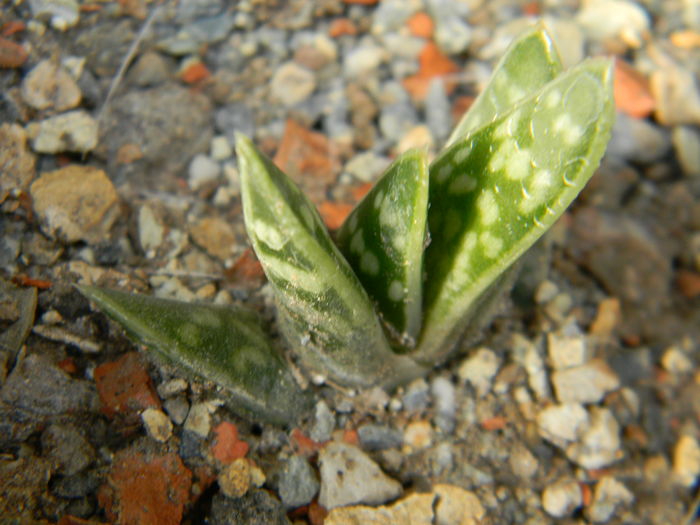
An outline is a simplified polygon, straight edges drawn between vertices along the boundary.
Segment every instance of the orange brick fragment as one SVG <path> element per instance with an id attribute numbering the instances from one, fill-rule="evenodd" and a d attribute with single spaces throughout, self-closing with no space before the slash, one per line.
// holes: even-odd
<path id="1" fill-rule="evenodd" d="M 0 68 L 17 68 L 22 66 L 26 61 L 28 57 L 28 53 L 23 46 L 5 38 L 0 38 Z"/>
<path id="2" fill-rule="evenodd" d="M 676 283 L 681 294 L 686 298 L 691 299 L 700 296 L 700 274 L 687 270 L 678 270 L 676 278 Z"/>
<path id="3" fill-rule="evenodd" d="M 655 101 L 651 93 L 648 80 L 644 76 L 623 60 L 615 59 L 614 92 L 615 101 L 617 109 L 633 117 L 640 118 L 648 117 L 654 110 L 656 106 Z"/>
<path id="4" fill-rule="evenodd" d="M 407 20 L 407 25 L 411 34 L 416 37 L 429 38 L 433 37 L 434 27 L 434 23 L 431 17 L 426 12 L 417 12 Z"/>
<path id="5" fill-rule="evenodd" d="M 188 84 L 195 84 L 207 79 L 212 75 L 204 63 L 198 61 L 189 65 L 182 70 L 179 75 L 184 82 Z"/>
<path id="6" fill-rule="evenodd" d="M 481 421 L 480 423 L 483 429 L 489 431 L 500 430 L 504 429 L 507 425 L 507 421 L 504 417 L 498 416 L 493 416 L 495 417 L 488 418 Z"/>
<path id="7" fill-rule="evenodd" d="M 319 212 L 329 230 L 335 230 L 341 227 L 347 217 L 353 209 L 352 205 L 345 203 L 326 201 L 319 206 Z"/>
<path id="8" fill-rule="evenodd" d="M 5 37 L 8 37 L 12 35 L 25 30 L 26 26 L 24 22 L 16 20 L 12 21 L 9 21 L 2 25 L 2 27 L 0 30 L 0 34 Z"/>
<path id="9" fill-rule="evenodd" d="M 224 421 L 215 427 L 214 432 L 216 435 L 212 448 L 212 453 L 217 460 L 224 464 L 229 464 L 235 460 L 245 457 L 249 449 L 248 443 L 242 440 L 238 439 L 238 431 L 236 425 L 232 423 Z"/>
<path id="10" fill-rule="evenodd" d="M 336 38 L 347 35 L 352 36 L 357 34 L 358 32 L 357 26 L 348 18 L 335 18 L 331 23 L 328 31 L 331 38 Z"/>
<path id="11" fill-rule="evenodd" d="M 252 249 L 247 248 L 240 256 L 231 267 L 225 270 L 225 274 L 228 280 L 235 284 L 253 288 L 260 286 L 264 281 L 264 274 L 262 266 Z"/>
<path id="12" fill-rule="evenodd" d="M 325 508 L 315 501 L 313 501 L 309 506 L 308 511 L 308 515 L 309 521 L 311 525 L 323 525 L 325 519 L 328 515 L 329 512 Z"/>
<path id="13" fill-rule="evenodd" d="M 459 66 L 442 53 L 438 46 L 432 41 L 426 43 L 419 56 L 419 72 L 404 79 L 403 85 L 415 100 L 424 100 L 427 94 L 430 85 L 430 81 L 435 77 L 445 76 L 459 71 Z M 454 81 L 447 81 L 445 84 L 445 89 L 449 94 L 454 88 Z"/>
<path id="14" fill-rule="evenodd" d="M 109 418 L 118 415 L 136 415 L 147 408 L 153 408 L 160 409 L 161 405 L 150 377 L 140 356 L 135 352 L 129 352 L 116 361 L 106 363 L 97 367 L 94 372 L 96 387 L 102 406 L 102 410 Z"/>
<path id="15" fill-rule="evenodd" d="M 315 454 L 322 448 L 322 444 L 319 443 L 306 436 L 300 429 L 296 428 L 291 431 L 290 437 L 291 445 L 297 454 L 307 457 Z"/>

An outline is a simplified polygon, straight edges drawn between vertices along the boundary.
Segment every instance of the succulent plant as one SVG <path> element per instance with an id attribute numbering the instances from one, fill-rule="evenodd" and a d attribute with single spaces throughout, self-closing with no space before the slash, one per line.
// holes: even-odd
<path id="1" fill-rule="evenodd" d="M 287 344 L 312 377 L 351 388 L 378 386 L 390 389 L 424 374 L 449 356 L 466 329 L 482 326 L 491 302 L 510 284 L 513 265 L 567 208 L 592 175 L 605 151 L 614 117 L 610 61 L 592 58 L 564 72 L 551 40 L 542 28 L 537 26 L 515 40 L 497 66 L 492 79 L 453 132 L 446 146 L 430 164 L 425 151 L 411 150 L 399 156 L 349 216 L 333 240 L 315 208 L 295 184 L 244 136 L 236 137 L 245 225 L 276 298 L 278 328 Z M 162 357 L 220 385 L 231 396 L 233 410 L 278 423 L 291 423 L 310 406 L 311 396 L 299 386 L 283 353 L 274 346 L 252 311 L 201 304 L 190 304 L 84 286 L 78 288 L 136 338 Z"/>

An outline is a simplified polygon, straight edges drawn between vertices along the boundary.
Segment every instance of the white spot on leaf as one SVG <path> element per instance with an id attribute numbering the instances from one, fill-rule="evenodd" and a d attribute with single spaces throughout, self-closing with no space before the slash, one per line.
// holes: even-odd
<path id="1" fill-rule="evenodd" d="M 483 249 L 486 256 L 490 258 L 495 258 L 499 254 L 502 249 L 503 245 L 503 240 L 489 232 L 482 232 L 479 237 L 479 241 Z"/>
<path id="2" fill-rule="evenodd" d="M 477 207 L 479 211 L 482 223 L 485 225 L 491 225 L 498 219 L 499 213 L 499 207 L 495 198 L 494 193 L 490 190 L 484 190 L 477 200 Z"/>
<path id="3" fill-rule="evenodd" d="M 401 301 L 404 298 L 405 292 L 404 288 L 401 282 L 397 280 L 393 280 L 390 285 L 388 289 L 388 295 L 389 299 L 395 302 Z"/>
<path id="4" fill-rule="evenodd" d="M 462 194 L 467 193 L 472 191 L 476 188 L 477 184 L 476 180 L 472 177 L 466 174 L 462 174 L 455 179 L 450 185 L 448 190 L 450 194 Z"/>
<path id="5" fill-rule="evenodd" d="M 379 273 L 379 262 L 377 257 L 373 253 L 369 251 L 365 251 L 361 257 L 360 264 L 360 268 L 363 272 L 372 276 L 377 276 Z"/>
<path id="6" fill-rule="evenodd" d="M 283 248 L 287 241 L 287 240 L 278 229 L 274 226 L 259 219 L 253 221 L 253 232 L 257 240 L 267 245 L 271 249 L 277 251 Z"/>

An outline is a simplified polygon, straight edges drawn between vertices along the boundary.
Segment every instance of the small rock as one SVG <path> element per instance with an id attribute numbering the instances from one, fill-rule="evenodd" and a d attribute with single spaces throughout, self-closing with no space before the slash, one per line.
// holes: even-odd
<path id="1" fill-rule="evenodd" d="M 521 334 L 515 333 L 511 343 L 514 349 L 515 359 L 525 370 L 528 375 L 528 385 L 539 399 L 550 399 L 550 390 L 548 377 L 543 357 L 535 344 L 534 344 Z"/>
<path id="2" fill-rule="evenodd" d="M 554 371 L 551 378 L 557 398 L 562 403 L 597 403 L 609 392 L 617 389 L 620 385 L 619 379 L 613 370 L 601 359 L 594 359 L 582 365 Z"/>
<path id="3" fill-rule="evenodd" d="M 429 393 L 429 387 L 427 383 L 424 379 L 420 378 L 412 382 L 406 387 L 406 391 L 402 397 L 402 404 L 405 410 L 410 413 L 417 412 L 427 409 L 430 400 Z"/>
<path id="4" fill-rule="evenodd" d="M 249 446 L 247 442 L 239 439 L 238 434 L 238 429 L 236 425 L 227 421 L 223 421 L 215 427 L 214 432 L 216 436 L 211 448 L 215 459 L 224 464 L 228 464 L 235 460 L 245 457 L 249 450 Z"/>
<path id="5" fill-rule="evenodd" d="M 51 486 L 51 492 L 59 497 L 71 499 L 76 499 L 84 497 L 98 488 L 101 482 L 102 478 L 95 470 L 90 470 L 63 477 L 56 476 L 52 481 Z"/>
<path id="6" fill-rule="evenodd" d="M 676 375 L 691 373 L 695 368 L 693 361 L 677 346 L 674 345 L 666 349 L 661 359 L 661 363 L 665 370 Z"/>
<path id="7" fill-rule="evenodd" d="M 588 428 L 589 424 L 589 415 L 581 404 L 573 403 L 561 405 L 553 405 L 545 408 L 538 413 L 537 420 L 539 434 L 545 439 L 551 442 L 561 448 L 565 448 L 568 444 L 576 440 L 584 429 Z"/>
<path id="8" fill-rule="evenodd" d="M 458 54 L 466 51 L 472 39 L 472 28 L 462 19 L 469 14 L 467 4 L 450 0 L 428 0 L 427 6 L 435 24 L 434 38 L 441 50 L 448 54 Z"/>
<path id="9" fill-rule="evenodd" d="M 158 393 L 161 398 L 169 398 L 186 391 L 188 387 L 188 384 L 186 380 L 182 378 L 175 378 L 160 384 L 157 389 Z"/>
<path id="10" fill-rule="evenodd" d="M 476 494 L 457 486 L 445 484 L 435 484 L 434 491 L 438 498 L 435 508 L 436 525 L 466 525 L 482 523 L 486 515 L 485 510 Z"/>
<path id="11" fill-rule="evenodd" d="M 518 445 L 511 453 L 509 457 L 509 464 L 514 474 L 524 480 L 529 480 L 535 475 L 539 466 L 538 459 L 523 445 Z"/>
<path id="12" fill-rule="evenodd" d="M 171 75 L 170 67 L 167 62 L 161 54 L 153 51 L 148 51 L 141 55 L 129 71 L 129 79 L 135 85 L 141 87 L 150 87 L 158 85 L 169 79 Z"/>
<path id="13" fill-rule="evenodd" d="M 472 385 L 480 397 L 484 397 L 489 392 L 491 388 L 492 381 L 500 366 L 501 362 L 500 358 L 490 349 L 482 347 L 477 350 L 472 356 L 463 361 L 458 370 L 458 376 L 464 381 Z"/>
<path id="14" fill-rule="evenodd" d="M 211 511 L 206 522 L 215 525 L 292 525 L 287 517 L 283 505 L 268 492 L 264 490 L 251 489 L 242 498 L 232 499 L 220 494 L 216 494 L 212 501 Z"/>
<path id="15" fill-rule="evenodd" d="M 593 496 L 593 500 L 590 506 L 586 510 L 587 517 L 593 522 L 598 523 L 603 523 L 608 521 L 613 515 L 618 507 L 622 505 L 631 505 L 634 501 L 634 495 L 627 488 L 624 484 L 618 481 L 613 476 L 603 476 L 596 485 Z"/>
<path id="16" fill-rule="evenodd" d="M 138 231 L 139 243 L 146 256 L 150 258 L 155 257 L 158 249 L 163 243 L 166 230 L 164 223 L 156 214 L 151 206 L 145 205 L 140 208 L 138 216 Z"/>
<path id="17" fill-rule="evenodd" d="M 188 169 L 188 183 L 191 189 L 196 191 L 215 182 L 221 172 L 221 168 L 218 162 L 207 156 L 202 154 L 197 154 L 192 160 Z"/>
<path id="18" fill-rule="evenodd" d="M 309 503 L 318 492 L 320 485 L 315 472 L 307 460 L 303 457 L 295 455 L 290 457 L 285 463 L 279 475 L 277 486 L 277 491 L 284 505 L 288 508 L 296 508 Z"/>
<path id="19" fill-rule="evenodd" d="M 634 118 L 622 113 L 617 113 L 612 136 L 608 148 L 608 154 L 625 160 L 647 164 L 659 160 L 665 156 L 671 147 L 671 141 L 667 131 L 643 119 Z"/>
<path id="20" fill-rule="evenodd" d="M 79 17 L 79 3 L 75 0 L 30 0 L 29 4 L 34 17 L 38 19 L 49 19 L 53 28 L 63 31 L 77 24 Z"/>
<path id="21" fill-rule="evenodd" d="M 673 474 L 680 484 L 686 487 L 693 487 L 700 473 L 700 446 L 696 438 L 687 434 L 683 434 L 679 439 L 674 448 L 673 457 Z"/>
<path id="22" fill-rule="evenodd" d="M 414 421 L 407 425 L 404 431 L 403 440 L 405 447 L 410 451 L 423 449 L 429 447 L 433 441 L 433 429 L 429 422 L 425 421 Z"/>
<path id="23" fill-rule="evenodd" d="M 670 126 L 687 124 L 692 125 L 700 125 L 700 92 L 693 72 L 674 64 L 665 64 L 665 67 L 655 70 L 650 77 L 650 88 L 656 102 L 655 118 L 662 125 Z"/>
<path id="24" fill-rule="evenodd" d="M 608 337 L 613 334 L 615 328 L 619 325 L 621 318 L 621 305 L 619 299 L 613 297 L 602 300 L 598 306 L 596 316 L 591 325 L 589 334 L 600 337 Z"/>
<path id="25" fill-rule="evenodd" d="M 87 153 L 96 147 L 98 139 L 98 124 L 88 113 L 82 110 L 76 110 L 51 117 L 37 123 L 32 123 L 27 126 L 27 135 L 31 140 L 34 151 L 41 153 L 54 153 L 68 152 Z"/>
<path id="26" fill-rule="evenodd" d="M 536 287 L 534 298 L 535 302 L 539 305 L 544 305 L 552 300 L 556 297 L 559 292 L 558 286 L 553 282 L 549 280 L 544 280 Z"/>
<path id="27" fill-rule="evenodd" d="M 321 443 L 330 440 L 332 432 L 335 428 L 335 416 L 324 401 L 320 401 L 316 404 L 315 409 L 314 424 L 310 432 L 309 437 L 315 441 Z"/>
<path id="28" fill-rule="evenodd" d="M 229 139 L 225 136 L 219 135 L 212 138 L 210 149 L 210 154 L 211 158 L 217 161 L 221 161 L 229 159 L 232 155 L 233 151 L 230 144 Z"/>
<path id="29" fill-rule="evenodd" d="M 222 219 L 218 218 L 209 218 L 205 217 L 191 226 L 190 233 L 193 241 L 211 255 L 225 262 L 232 257 L 236 248 L 236 239 L 235 234 L 230 224 Z"/>
<path id="30" fill-rule="evenodd" d="M 672 136 L 672 140 L 677 159 L 684 173 L 689 176 L 696 176 L 700 175 L 700 134 L 695 128 L 688 126 L 677 126 L 673 129 Z"/>
<path id="31" fill-rule="evenodd" d="M 2 199 L 2 194 L 17 189 L 26 190 L 35 174 L 35 165 L 36 161 L 34 155 L 26 146 L 26 135 L 24 129 L 17 124 L 3 123 L 0 127 L 0 171 L 3 175 L 0 179 L 0 199 Z"/>
<path id="32" fill-rule="evenodd" d="M 183 424 L 189 412 L 190 405 L 184 396 L 179 396 L 174 398 L 168 399 L 162 404 L 164 408 L 173 422 L 177 425 Z"/>
<path id="33" fill-rule="evenodd" d="M 582 365 L 590 359 L 591 355 L 591 351 L 588 346 L 585 338 L 578 327 L 575 322 L 567 324 L 556 332 L 549 333 L 547 337 L 548 341 L 548 351 L 550 364 L 554 369 L 559 370 Z"/>
<path id="34" fill-rule="evenodd" d="M 243 103 L 234 103 L 222 107 L 216 110 L 215 117 L 216 129 L 220 132 L 224 134 L 230 144 L 235 143 L 235 133 L 239 132 L 250 137 L 255 136 L 255 120 L 254 115 L 250 107 Z"/>
<path id="35" fill-rule="evenodd" d="M 74 475 L 88 467 L 96 458 L 95 451 L 87 439 L 72 424 L 52 424 L 41 434 L 41 446 L 46 456 L 54 467 L 54 471 L 66 476 Z"/>
<path id="36" fill-rule="evenodd" d="M 455 386 L 449 379 L 442 377 L 437 377 L 431 383 L 431 391 L 435 413 L 434 423 L 445 434 L 451 433 L 454 428 L 455 424 L 456 411 Z"/>
<path id="37" fill-rule="evenodd" d="M 17 409 L 24 409 L 33 413 L 41 415 L 54 416 L 58 414 L 88 412 L 97 411 L 99 406 L 94 390 L 88 382 L 72 378 L 62 370 L 52 364 L 44 357 L 38 354 L 31 354 L 17 363 L 0 390 L 0 399 Z"/>
<path id="38" fill-rule="evenodd" d="M 210 432 L 211 426 L 211 422 L 210 407 L 208 403 L 198 403 L 191 406 L 184 425 L 184 429 L 193 433 L 202 438 L 206 438 Z"/>
<path id="39" fill-rule="evenodd" d="M 607 40 L 618 39 L 630 47 L 637 48 L 641 46 L 644 34 L 648 32 L 650 25 L 650 16 L 639 4 L 625 0 L 601 0 L 594 2 L 587 2 L 579 12 L 576 18 L 577 23 L 581 26 L 589 39 L 598 42 L 603 42 Z"/>
<path id="40" fill-rule="evenodd" d="M 147 408 L 141 415 L 144 424 L 149 435 L 155 440 L 162 443 L 166 442 L 172 436 L 172 424 L 167 415 L 160 410 L 153 408 Z"/>
<path id="41" fill-rule="evenodd" d="M 605 467 L 620 459 L 622 455 L 620 449 L 620 428 L 618 423 L 611 411 L 605 408 L 591 407 L 590 422 L 581 434 L 578 442 L 571 444 L 566 450 L 566 454 L 573 462 L 586 469 L 596 469 Z"/>
<path id="42" fill-rule="evenodd" d="M 414 108 L 411 104 L 407 102 L 397 103 L 384 106 L 381 110 L 379 121 L 379 127 L 384 137 L 393 142 L 398 142 L 403 136 L 407 129 L 411 129 L 418 121 L 418 117 Z"/>
<path id="43" fill-rule="evenodd" d="M 376 464 L 358 448 L 340 442 L 334 442 L 321 449 L 319 456 L 319 465 L 321 477 L 321 486 L 319 498 L 319 503 L 324 507 L 329 510 L 339 506 L 361 503 L 378 505 L 398 497 L 402 491 L 401 484 L 385 475 Z"/>
<path id="44" fill-rule="evenodd" d="M 353 47 L 343 60 L 343 71 L 346 77 L 353 78 L 361 78 L 372 73 L 375 70 L 387 59 L 387 53 L 383 48 L 375 44 L 367 43 Z"/>
<path id="45" fill-rule="evenodd" d="M 250 464 L 248 460 L 244 458 L 240 458 L 235 460 L 225 467 L 219 475 L 218 480 L 219 486 L 224 494 L 230 498 L 240 498 L 248 492 L 251 482 L 251 473 Z"/>
<path id="46" fill-rule="evenodd" d="M 148 408 L 160 409 L 160 401 L 156 393 L 141 356 L 135 352 L 129 352 L 115 361 L 104 363 L 95 369 L 93 375 L 102 406 L 102 411 L 110 418 L 120 415 L 137 415 L 142 411 Z"/>
<path id="47" fill-rule="evenodd" d="M 409 150 L 410 149 L 421 149 L 431 151 L 434 149 L 434 138 L 428 126 L 422 125 L 416 125 L 409 129 L 403 136 L 398 143 L 395 149 L 396 153 L 399 154 Z"/>
<path id="48" fill-rule="evenodd" d="M 316 87 L 316 82 L 314 74 L 306 68 L 300 66 L 294 62 L 290 61 L 285 63 L 276 70 L 271 80 L 270 87 L 270 92 L 273 100 L 280 102 L 285 106 L 290 107 L 298 104 L 304 101 L 312 94 Z"/>
<path id="49" fill-rule="evenodd" d="M 364 424 L 358 428 L 358 434 L 361 446 L 364 450 L 371 451 L 383 450 L 391 448 L 400 447 L 403 442 L 403 436 L 400 431 L 384 425 L 374 424 Z"/>
<path id="50" fill-rule="evenodd" d="M 580 486 L 576 480 L 560 480 L 547 486 L 542 493 L 542 505 L 545 511 L 551 516 L 557 518 L 564 518 L 572 515 L 575 510 L 582 505 L 583 500 Z"/>
<path id="51" fill-rule="evenodd" d="M 23 100 L 32 107 L 38 110 L 52 109 L 59 112 L 75 108 L 81 101 L 81 91 L 73 77 L 60 65 L 49 59 L 45 59 L 38 63 L 27 75 L 22 82 L 21 91 Z"/>
<path id="52" fill-rule="evenodd" d="M 374 508 L 366 506 L 351 506 L 332 509 L 328 515 L 323 521 L 324 525 L 348 525 L 352 524 L 393 525 L 432 525 L 436 524 L 433 507 L 436 497 L 434 493 L 428 494 L 415 493 L 391 505 Z M 461 524 L 470 522 L 457 522 Z"/>
<path id="53" fill-rule="evenodd" d="M 114 187 L 104 171 L 88 166 L 70 165 L 60 169 L 45 173 L 31 185 L 30 192 L 32 197 L 34 208 L 41 221 L 44 232 L 52 238 L 59 238 L 67 242 L 83 241 L 96 243 L 104 240 L 119 214 L 118 196 Z"/>
<path id="54" fill-rule="evenodd" d="M 373 34 L 378 35 L 399 31 L 404 25 L 410 16 L 421 8 L 423 2 L 418 2 L 402 0 L 384 0 L 379 2 L 372 16 L 372 26 L 371 30 Z"/>
<path id="55" fill-rule="evenodd" d="M 345 171 L 355 177 L 360 181 L 369 182 L 377 179 L 380 174 L 384 171 L 389 164 L 389 159 L 376 155 L 373 151 L 367 151 L 354 156 L 349 160 L 345 166 Z"/>

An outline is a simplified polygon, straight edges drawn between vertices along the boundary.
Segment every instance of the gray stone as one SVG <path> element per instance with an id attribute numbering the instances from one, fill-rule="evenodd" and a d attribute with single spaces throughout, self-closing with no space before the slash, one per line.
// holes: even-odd
<path id="1" fill-rule="evenodd" d="M 452 126 L 451 106 L 445 90 L 444 80 L 436 76 L 430 83 L 430 85 L 425 102 L 425 111 L 427 124 L 432 134 L 438 142 L 442 143 L 448 136 L 451 130 Z"/>
<path id="2" fill-rule="evenodd" d="M 444 377 L 436 377 L 431 383 L 431 391 L 435 413 L 434 420 L 435 425 L 445 434 L 449 434 L 454 430 L 456 414 L 456 398 L 455 385 L 448 379 Z"/>
<path id="3" fill-rule="evenodd" d="M 634 501 L 634 496 L 625 485 L 611 476 L 604 476 L 597 483 L 594 491 L 592 504 L 586 510 L 587 517 L 593 522 L 598 523 L 603 523 L 608 521 L 619 507 L 623 505 L 631 505 Z"/>
<path id="4" fill-rule="evenodd" d="M 33 17 L 40 19 L 48 19 L 54 28 L 60 30 L 64 30 L 77 24 L 80 13 L 78 0 L 30 0 L 29 3 Z"/>
<path id="5" fill-rule="evenodd" d="M 406 387 L 406 391 L 402 397 L 402 403 L 405 411 L 410 412 L 417 412 L 427 409 L 430 400 L 429 395 L 429 388 L 427 382 L 421 378 L 412 382 Z"/>
<path id="6" fill-rule="evenodd" d="M 649 163 L 659 160 L 667 154 L 671 146 L 671 142 L 668 132 L 643 119 L 634 118 L 618 111 L 611 139 L 607 151 L 607 155 L 618 157 L 628 161 L 643 163 Z"/>
<path id="7" fill-rule="evenodd" d="M 214 16 L 220 13 L 224 7 L 224 0 L 190 0 L 187 2 L 179 2 L 177 5 L 177 9 L 175 19 L 181 23 L 188 22 L 197 18 Z"/>
<path id="8" fill-rule="evenodd" d="M 431 14 L 435 24 L 434 38 L 439 47 L 447 54 L 458 54 L 467 50 L 472 39 L 472 28 L 463 20 L 469 13 L 467 4 L 462 2 L 455 2 L 451 0 L 428 0 L 427 5 L 428 9 Z"/>
<path id="9" fill-rule="evenodd" d="M 96 147 L 98 139 L 98 124 L 88 113 L 82 110 L 76 110 L 51 117 L 37 123 L 32 123 L 27 126 L 26 130 L 34 151 L 41 153 L 51 153 L 70 152 L 85 153 L 91 151 Z"/>
<path id="10" fill-rule="evenodd" d="M 98 473 L 95 469 L 77 473 L 77 474 L 58 477 L 52 481 L 51 486 L 52 493 L 63 498 L 76 499 L 84 497 L 93 492 L 98 488 L 103 479 L 99 472 Z"/>
<path id="11" fill-rule="evenodd" d="M 163 405 L 165 410 L 175 425 L 181 425 L 185 420 L 189 412 L 190 406 L 185 396 L 178 396 L 165 401 Z"/>
<path id="12" fill-rule="evenodd" d="M 234 24 L 234 16 L 231 14 L 218 14 L 214 16 L 200 18 L 182 28 L 181 32 L 200 43 L 212 44 L 224 40 L 229 34 L 233 28 Z"/>
<path id="13" fill-rule="evenodd" d="M 211 510 L 206 522 L 215 525 L 291 525 L 284 508 L 281 503 L 266 491 L 253 489 L 242 497 L 234 499 L 229 498 L 221 494 L 217 494 L 213 497 Z"/>
<path id="14" fill-rule="evenodd" d="M 460 365 L 458 371 L 458 375 L 460 379 L 472 385 L 480 397 L 484 396 L 490 391 L 492 381 L 500 366 L 501 362 L 500 358 L 490 349 L 483 347 L 477 350 L 474 354 L 463 361 Z"/>
<path id="15" fill-rule="evenodd" d="M 403 442 L 403 436 L 401 432 L 388 426 L 379 424 L 364 424 L 357 428 L 360 444 L 364 450 L 371 451 L 383 450 L 391 448 L 397 448 L 401 446 Z"/>
<path id="16" fill-rule="evenodd" d="M 234 103 L 217 109 L 215 116 L 215 122 L 217 130 L 225 135 L 230 144 L 235 142 L 235 133 L 238 132 L 253 138 L 256 129 L 255 124 L 255 119 L 252 111 L 249 106 L 243 103 Z"/>
<path id="17" fill-rule="evenodd" d="M 288 107 L 294 106 L 303 102 L 312 94 L 316 87 L 316 82 L 314 73 L 292 61 L 289 61 L 280 66 L 275 72 L 270 83 L 270 93 L 273 100 L 279 102 Z"/>
<path id="18" fill-rule="evenodd" d="M 210 432 L 211 424 L 210 407 L 208 403 L 198 403 L 191 406 L 184 425 L 184 429 L 195 434 L 201 438 L 206 438 Z"/>
<path id="19" fill-rule="evenodd" d="M 48 58 L 39 62 L 26 76 L 22 81 L 21 92 L 23 100 L 29 105 L 38 110 L 52 109 L 60 112 L 75 108 L 81 101 L 81 91 L 71 74 L 58 64 Z"/>
<path id="20" fill-rule="evenodd" d="M 373 72 L 388 58 L 386 50 L 373 43 L 369 42 L 358 46 L 351 49 L 349 53 L 344 57 L 343 64 L 343 71 L 346 77 L 353 78 L 360 78 Z"/>
<path id="21" fill-rule="evenodd" d="M 287 460 L 278 476 L 277 483 L 277 491 L 284 505 L 288 508 L 295 508 L 309 503 L 318 492 L 320 485 L 316 474 L 307 460 L 300 456 L 292 456 Z"/>
<path id="22" fill-rule="evenodd" d="M 686 126 L 677 126 L 673 129 L 672 136 L 672 140 L 677 159 L 684 173 L 689 176 L 700 176 L 700 134 L 694 127 Z"/>
<path id="23" fill-rule="evenodd" d="M 557 398 L 560 403 L 598 403 L 609 392 L 616 390 L 620 385 L 619 378 L 603 359 L 594 359 L 582 365 L 554 371 L 551 378 Z"/>
<path id="24" fill-rule="evenodd" d="M 138 59 L 130 69 L 128 75 L 130 82 L 139 87 L 152 87 L 163 83 L 169 79 L 171 75 L 171 70 L 170 65 L 166 59 L 158 53 L 153 51 L 148 51 L 139 57 Z"/>
<path id="25" fill-rule="evenodd" d="M 393 142 L 398 142 L 408 130 L 415 126 L 418 122 L 418 116 L 413 106 L 409 102 L 403 103 L 399 102 L 385 106 L 381 109 L 379 120 L 379 127 L 384 137 Z"/>
<path id="26" fill-rule="evenodd" d="M 197 154 L 192 160 L 188 169 L 188 183 L 191 189 L 196 191 L 215 182 L 221 173 L 221 168 L 218 162 L 206 155 L 202 154 Z"/>
<path id="27" fill-rule="evenodd" d="M 546 486 L 542 494 L 542 506 L 549 515 L 556 518 L 564 518 L 572 515 L 575 510 L 582 505 L 583 500 L 580 486 L 576 480 L 572 479 L 564 479 L 555 482 Z"/>
<path id="28" fill-rule="evenodd" d="M 619 425 L 611 411 L 605 408 L 594 407 L 590 408 L 590 421 L 581 434 L 578 441 L 568 446 L 566 450 L 567 457 L 580 466 L 586 469 L 597 469 L 606 467 L 618 460 L 622 457 Z"/>
<path id="29" fill-rule="evenodd" d="M 333 442 L 322 449 L 319 454 L 319 465 L 321 477 L 321 488 L 318 502 L 327 509 L 359 503 L 373 505 L 382 504 L 399 496 L 403 490 L 400 483 L 383 473 L 375 462 L 374 462 L 358 448 L 343 443 Z"/>
<path id="30" fill-rule="evenodd" d="M 545 361 L 537 346 L 521 334 L 517 333 L 513 335 L 511 344 L 514 351 L 514 358 L 525 370 L 528 376 L 528 385 L 539 399 L 549 399 L 551 394 L 547 372 L 545 366 Z"/>
<path id="31" fill-rule="evenodd" d="M 41 444 L 45 457 L 51 462 L 55 472 L 67 476 L 74 475 L 88 467 L 97 458 L 92 446 L 77 428 L 70 424 L 52 424 L 41 434 Z"/>
<path id="32" fill-rule="evenodd" d="M 74 379 L 51 363 L 44 357 L 38 354 L 31 354 L 17 364 L 0 390 L 0 398 L 6 403 L 25 410 L 41 415 L 52 415 L 68 413 L 95 412 L 99 409 L 99 402 L 95 391 L 92 385 L 85 381 Z"/>
<path id="33" fill-rule="evenodd" d="M 317 442 L 321 443 L 330 440 L 331 436 L 336 424 L 335 417 L 333 413 L 325 402 L 321 400 L 315 405 L 314 423 L 309 435 L 310 438 Z"/>
<path id="34" fill-rule="evenodd" d="M 404 25 L 409 16 L 422 7 L 422 2 L 413 0 L 382 0 L 374 11 L 372 17 L 372 33 L 379 35 L 385 33 L 396 32 L 404 27 Z"/>
<path id="35" fill-rule="evenodd" d="M 377 180 L 381 173 L 386 169 L 390 162 L 386 157 L 379 156 L 370 150 L 356 155 L 349 160 L 345 167 L 345 171 L 360 180 L 366 182 Z"/>

